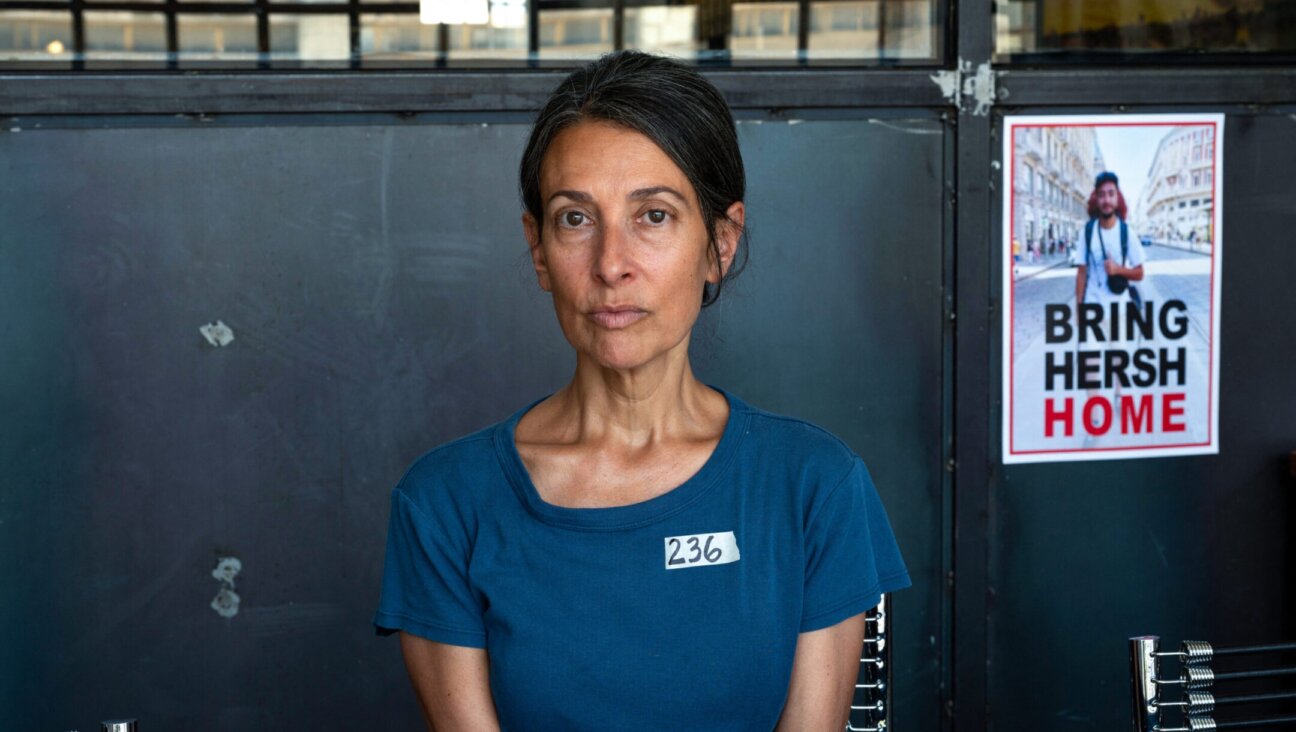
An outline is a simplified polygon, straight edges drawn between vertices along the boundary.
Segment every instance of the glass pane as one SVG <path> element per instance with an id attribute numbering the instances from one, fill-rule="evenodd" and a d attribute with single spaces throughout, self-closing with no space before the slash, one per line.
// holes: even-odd
<path id="1" fill-rule="evenodd" d="M 51 11 L 21 10 L 0 14 L 0 61 L 52 62 L 71 61 L 73 44 L 71 12 L 65 10 Z"/>
<path id="2" fill-rule="evenodd" d="M 346 60 L 350 55 L 349 23 L 347 15 L 303 15 L 271 14 L 270 19 L 270 54 L 272 59 L 313 61 Z"/>
<path id="3" fill-rule="evenodd" d="M 210 61 L 215 60 L 246 61 L 255 60 L 257 53 L 256 18 L 252 16 L 183 13 L 177 16 L 178 47 L 181 59 L 189 61 Z"/>
<path id="4" fill-rule="evenodd" d="M 795 60 L 798 56 L 797 49 L 800 17 L 799 2 L 763 2 L 759 3 L 734 3 L 732 7 L 732 18 L 728 38 L 728 47 L 734 60 L 747 58 Z"/>
<path id="5" fill-rule="evenodd" d="M 933 0 L 849 0 L 845 1 L 811 3 L 811 18 L 808 45 L 810 59 L 823 58 L 935 59 L 938 45 L 938 26 Z"/>
<path id="6" fill-rule="evenodd" d="M 447 36 L 450 59 L 513 59 L 521 61 L 527 57 L 527 22 L 526 9 L 524 3 L 517 3 L 502 13 L 498 7 L 492 7 L 490 21 L 485 24 L 467 24 L 447 26 Z"/>
<path id="7" fill-rule="evenodd" d="M 593 58 L 613 49 L 613 11 L 609 8 L 580 8 L 563 10 L 542 10 L 540 14 L 539 51 L 541 59 L 578 59 Z"/>
<path id="8" fill-rule="evenodd" d="M 626 46 L 650 52 L 692 59 L 704 47 L 699 37 L 698 6 L 660 6 L 630 7 L 625 9 L 625 30 L 624 37 Z"/>
<path id="9" fill-rule="evenodd" d="M 125 11 L 88 11 L 84 12 L 85 41 L 86 45 L 84 58 L 88 61 L 137 61 L 166 62 L 166 43 L 165 16 L 161 13 Z"/>
<path id="10" fill-rule="evenodd" d="M 1034 57 L 1062 58 L 1152 56 L 1186 53 L 1288 53 L 1296 51 L 1296 4 L 1286 0 L 1111 0 L 1102 4 L 1077 0 L 998 0 L 996 7 L 996 61 L 1029 60 Z"/>
<path id="11" fill-rule="evenodd" d="M 421 24 L 416 14 L 361 14 L 360 19 L 360 53 L 363 58 L 377 60 L 424 59 L 436 57 L 438 49 L 438 26 Z"/>
<path id="12" fill-rule="evenodd" d="M 569 66 L 610 51 L 617 45 L 670 55 L 693 63 L 716 61 L 737 66 L 808 64 L 862 65 L 872 62 L 939 64 L 943 33 L 943 0 L 593 0 L 539 0 L 536 13 L 530 0 L 427 0 L 393 11 L 390 0 L 359 0 L 368 11 L 359 17 L 358 53 L 372 67 L 395 68 L 440 65 L 510 68 L 541 62 L 543 66 Z M 179 64 L 191 67 L 234 68 L 265 61 L 256 48 L 255 0 L 219 0 L 246 5 L 246 12 L 212 13 L 204 5 L 217 0 L 178 0 Z M 350 29 L 344 12 L 292 12 L 274 3 L 319 4 L 346 0 L 271 0 L 269 60 L 284 66 L 326 68 L 350 62 Z M 87 11 L 97 18 L 90 43 L 91 58 L 165 60 L 164 26 L 155 13 L 135 14 L 104 10 Z M 9 25 L 0 25 L 0 53 L 26 54 L 8 59 L 15 65 L 44 61 L 47 55 L 33 49 L 33 22 L 18 10 L 0 10 Z M 433 16 L 433 1 L 441 11 L 459 13 L 447 24 L 419 22 Z M 485 22 L 462 23 L 462 9 L 481 9 Z M 532 17 L 538 18 L 537 49 L 528 49 Z M 84 0 L 91 6 L 108 0 Z M 60 41 L 68 51 L 70 37 Z"/>

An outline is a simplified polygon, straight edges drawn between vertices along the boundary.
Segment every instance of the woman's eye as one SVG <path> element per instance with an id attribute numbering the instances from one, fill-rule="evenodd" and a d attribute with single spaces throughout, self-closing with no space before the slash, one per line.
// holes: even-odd
<path id="1" fill-rule="evenodd" d="M 655 209 L 647 212 L 646 216 L 648 221 L 653 224 L 660 224 L 665 222 L 669 214 L 665 210 Z"/>
<path id="2" fill-rule="evenodd" d="M 562 223 L 567 226 L 574 227 L 578 227 L 584 222 L 586 217 L 583 213 L 576 211 L 570 211 L 562 213 L 561 217 Z"/>

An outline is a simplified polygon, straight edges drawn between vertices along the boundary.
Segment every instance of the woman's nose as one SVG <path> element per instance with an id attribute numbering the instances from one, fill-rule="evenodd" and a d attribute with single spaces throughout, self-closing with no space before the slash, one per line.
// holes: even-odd
<path id="1" fill-rule="evenodd" d="M 606 284 L 614 285 L 630 277 L 633 265 L 630 255 L 630 239 L 623 227 L 614 224 L 603 227 L 600 232 L 600 240 L 594 263 L 595 275 Z"/>

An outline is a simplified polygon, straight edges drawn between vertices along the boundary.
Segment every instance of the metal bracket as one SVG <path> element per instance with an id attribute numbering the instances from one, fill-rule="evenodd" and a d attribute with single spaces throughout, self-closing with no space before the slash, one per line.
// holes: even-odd
<path id="1" fill-rule="evenodd" d="M 997 87 L 997 73 L 987 61 L 977 65 L 974 71 L 972 62 L 960 58 L 955 69 L 940 71 L 928 77 L 940 88 L 942 96 L 962 114 L 967 113 L 976 116 L 987 116 L 991 107 L 1005 92 Z"/>

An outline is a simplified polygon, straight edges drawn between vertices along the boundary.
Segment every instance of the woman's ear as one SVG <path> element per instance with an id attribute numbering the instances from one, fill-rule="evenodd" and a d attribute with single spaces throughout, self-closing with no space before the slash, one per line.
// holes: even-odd
<path id="1" fill-rule="evenodd" d="M 524 212 L 521 217 L 532 260 L 541 289 L 547 292 L 551 291 L 550 279 L 543 249 L 540 244 L 541 238 L 539 224 L 530 212 Z"/>
<path id="2" fill-rule="evenodd" d="M 713 261 L 706 281 L 716 285 L 728 270 L 734 259 L 744 227 L 745 213 L 745 207 L 743 201 L 736 201 L 727 210 L 724 218 L 718 222 L 716 233 L 716 246 L 720 259 L 718 272 Z"/>

